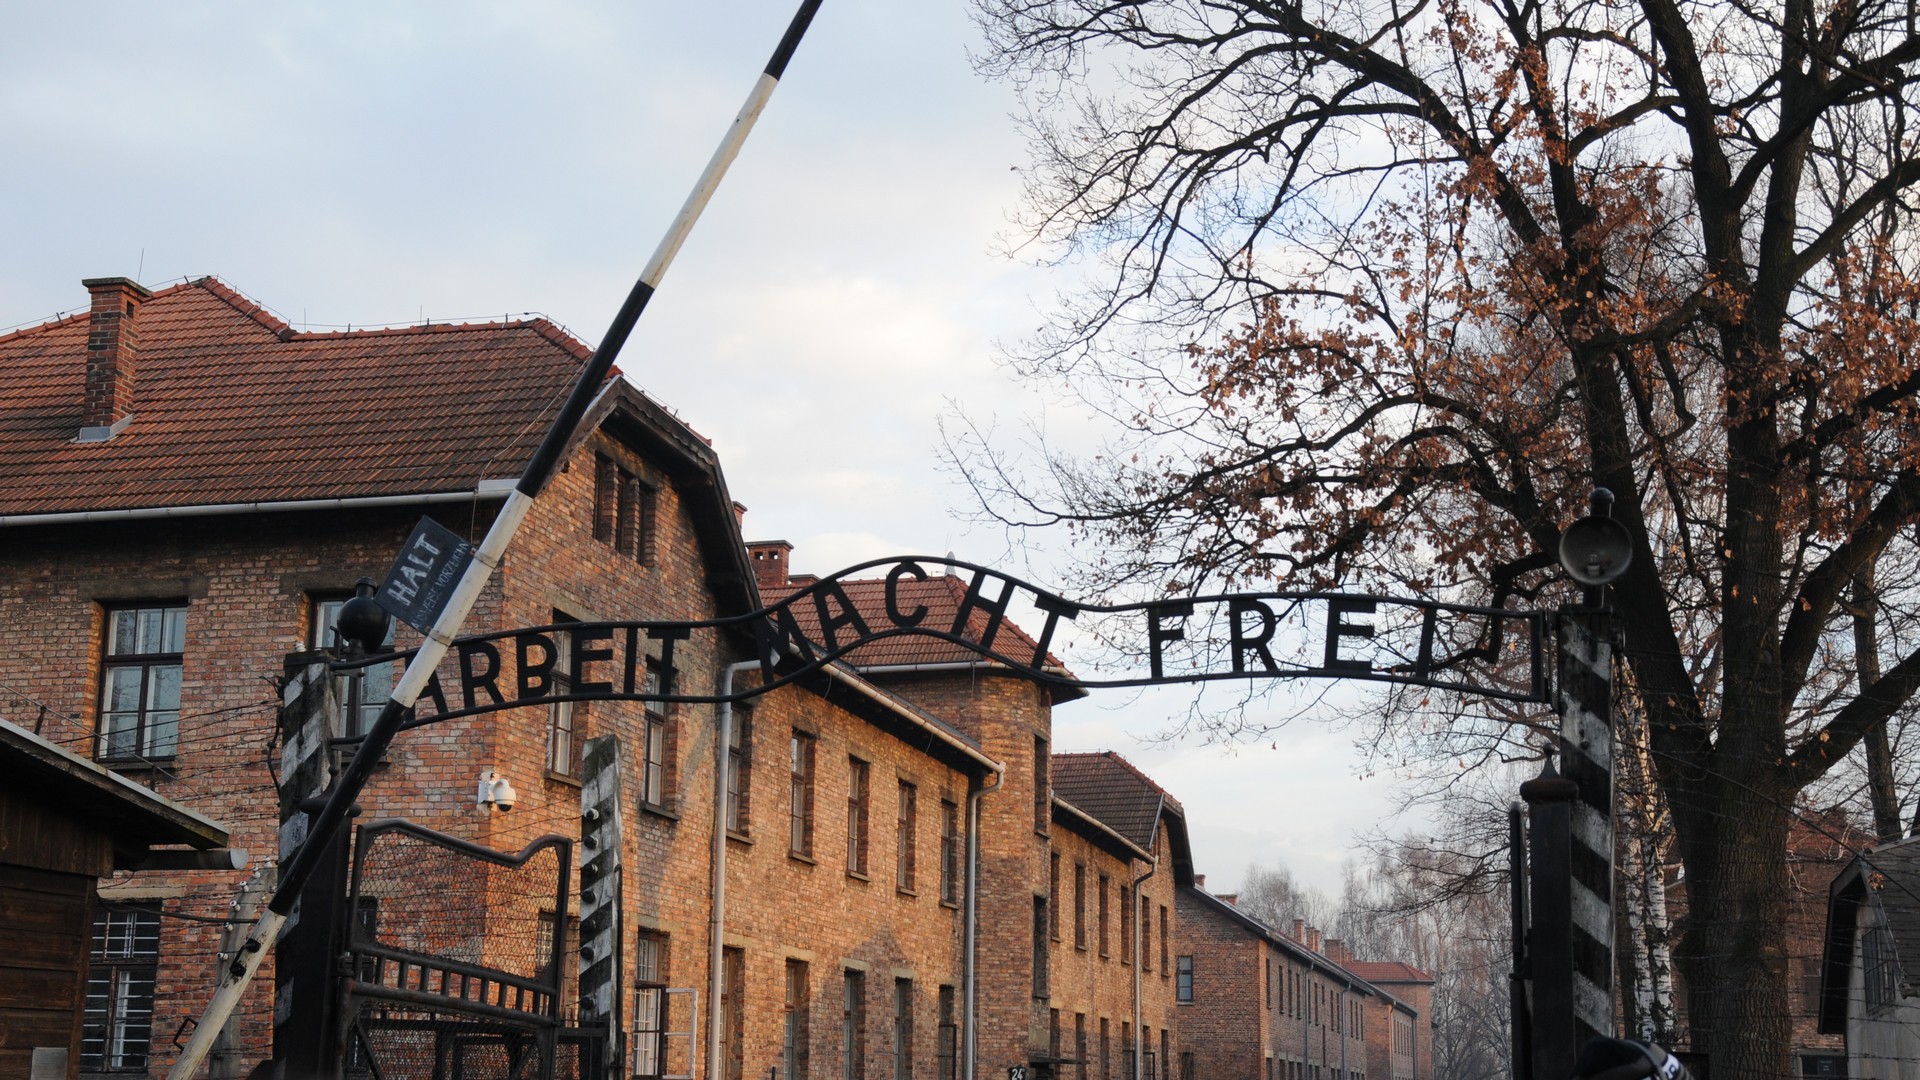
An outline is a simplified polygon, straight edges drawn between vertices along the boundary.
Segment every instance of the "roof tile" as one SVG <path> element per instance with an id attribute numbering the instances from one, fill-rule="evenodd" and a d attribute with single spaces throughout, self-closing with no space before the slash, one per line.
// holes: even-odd
<path id="1" fill-rule="evenodd" d="M 120 435 L 101 443 L 75 444 L 81 423 L 87 317 L 83 314 L 0 337 L 0 461 L 6 462 L 7 483 L 0 487 L 0 515 L 470 491 L 482 480 L 518 476 L 591 350 L 545 319 L 303 334 L 216 279 L 205 278 L 156 293 L 137 308 L 139 340 L 132 418 Z"/>

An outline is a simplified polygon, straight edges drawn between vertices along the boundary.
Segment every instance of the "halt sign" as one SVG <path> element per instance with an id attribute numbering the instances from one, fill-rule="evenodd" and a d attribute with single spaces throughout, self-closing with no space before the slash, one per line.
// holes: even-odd
<path id="1" fill-rule="evenodd" d="M 422 517 L 375 596 L 376 602 L 389 613 L 422 633 L 428 632 L 444 609 L 453 590 L 472 561 L 474 549 L 471 544 L 429 517 Z"/>

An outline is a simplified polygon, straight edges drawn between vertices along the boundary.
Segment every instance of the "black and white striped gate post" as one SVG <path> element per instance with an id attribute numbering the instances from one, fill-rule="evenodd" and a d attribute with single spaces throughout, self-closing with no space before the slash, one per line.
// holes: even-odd
<path id="1" fill-rule="evenodd" d="M 1576 1047 L 1597 1036 L 1611 1035 L 1613 1027 L 1613 922 L 1612 915 L 1614 828 L 1612 768 L 1611 612 L 1599 607 L 1564 609 L 1557 614 L 1559 653 L 1558 707 L 1561 715 L 1562 773 L 1578 790 L 1571 808 L 1569 857 L 1573 1020 Z"/>
<path id="2" fill-rule="evenodd" d="M 1613 737 L 1612 718 L 1613 622 L 1606 589 L 1629 570 L 1638 541 L 1612 515 L 1614 495 L 1603 486 L 1592 490 L 1590 515 L 1568 525 L 1559 541 L 1559 561 L 1570 576 L 1585 588 L 1582 605 L 1559 609 L 1555 618 L 1558 649 L 1556 706 L 1561 718 L 1561 775 L 1574 786 L 1569 822 L 1567 919 L 1571 987 L 1572 1033 L 1576 1047 L 1595 1037 L 1611 1035 L 1613 1024 L 1613 925 L 1614 797 L 1612 777 Z M 1536 891 L 1535 916 L 1544 913 L 1546 899 Z M 1543 976 L 1538 963 L 1532 968 L 1536 982 Z"/>
<path id="3" fill-rule="evenodd" d="M 304 883 L 277 946 L 273 1012 L 274 1058 L 282 1075 L 293 1079 L 331 1075 L 336 1023 L 334 961 L 344 898 L 347 833 L 344 829 L 328 841 L 326 857 Z M 340 732 L 343 712 L 327 653 L 297 653 L 286 658 L 280 718 L 282 746 L 277 776 L 280 799 L 279 861 L 283 866 L 306 844 L 317 801 L 326 797 L 337 770 L 330 740 Z"/>
<path id="4" fill-rule="evenodd" d="M 579 1021 L 582 1027 L 603 1026 L 607 1034 L 604 1059 L 595 1063 L 601 1077 L 616 1078 L 623 1075 L 622 978 L 621 866 L 623 839 L 621 808 L 621 756 L 618 736 L 609 735 L 588 740 L 584 747 L 581 842 Z"/>

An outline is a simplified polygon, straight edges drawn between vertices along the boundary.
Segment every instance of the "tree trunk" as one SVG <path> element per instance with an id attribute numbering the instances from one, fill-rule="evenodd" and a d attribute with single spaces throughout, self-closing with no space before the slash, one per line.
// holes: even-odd
<path id="1" fill-rule="evenodd" d="M 1686 986 L 1688 1042 L 1693 1050 L 1706 1052 L 1714 1080 L 1771 1080 L 1790 1075 L 1791 1021 L 1788 1012 L 1786 849 L 1792 792 L 1768 790 L 1774 785 L 1751 769 L 1752 783 L 1740 777 L 1706 778 L 1701 790 L 1673 804 L 1674 821 L 1686 872 L 1688 917 L 1674 958 Z"/>

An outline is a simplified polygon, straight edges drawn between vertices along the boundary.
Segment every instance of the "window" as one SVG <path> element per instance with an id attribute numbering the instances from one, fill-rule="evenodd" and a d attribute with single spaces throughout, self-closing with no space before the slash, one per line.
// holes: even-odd
<path id="1" fill-rule="evenodd" d="M 644 727 L 641 784 L 641 803 L 647 807 L 660 808 L 665 806 L 668 793 L 667 774 L 669 758 L 668 745 L 667 702 L 647 701 L 644 705 Z M 664 694 L 666 678 L 658 664 L 648 660 L 644 680 L 644 693 L 649 695 Z"/>
<path id="2" fill-rule="evenodd" d="M 1074 886 L 1073 890 L 1074 912 L 1074 944 L 1077 949 L 1083 950 L 1087 949 L 1085 892 L 1086 880 L 1086 865 L 1082 862 L 1076 861 L 1074 868 Z"/>
<path id="3" fill-rule="evenodd" d="M 185 605 L 114 609 L 108 612 L 99 727 L 101 760 L 130 762 L 174 758 L 177 748 L 186 609 Z"/>
<path id="4" fill-rule="evenodd" d="M 1102 872 L 1098 878 L 1098 953 L 1103 960 L 1109 957 L 1109 900 L 1110 876 Z"/>
<path id="5" fill-rule="evenodd" d="M 593 532 L 595 539 L 604 543 L 613 544 L 617 529 L 618 515 L 619 469 L 608 456 L 595 454 L 595 478 Z"/>
<path id="6" fill-rule="evenodd" d="M 1050 826 L 1050 762 L 1047 739 L 1035 737 L 1033 757 L 1034 795 L 1034 826 L 1037 833 L 1048 834 Z"/>
<path id="7" fill-rule="evenodd" d="M 1139 897 L 1139 928 L 1141 937 L 1140 958 L 1141 970 L 1151 972 L 1152 968 L 1151 956 L 1152 952 L 1152 904 L 1149 898 L 1143 895 Z"/>
<path id="8" fill-rule="evenodd" d="M 916 889 L 917 799 L 916 785 L 900 780 L 898 787 L 898 812 L 896 832 L 896 886 L 899 891 L 911 893 Z"/>
<path id="9" fill-rule="evenodd" d="M 956 1018 L 956 990 L 952 985 L 941 985 L 938 990 L 936 1046 L 937 1080 L 957 1080 L 958 1042 L 958 1030 Z"/>
<path id="10" fill-rule="evenodd" d="M 1274 978 L 1274 961 L 1268 959 L 1265 964 L 1265 1007 L 1270 1010 L 1273 1008 L 1274 1000 L 1273 990 Z"/>
<path id="11" fill-rule="evenodd" d="M 336 678 L 336 694 L 342 704 L 344 736 L 360 736 L 370 730 L 391 694 L 395 677 L 395 665 L 384 664 L 341 674 Z M 349 596 L 315 597 L 310 601 L 310 622 L 307 646 L 312 649 L 337 649 L 340 645 L 335 629 L 341 610 Z M 390 620 L 382 646 L 390 649 L 395 643 L 394 630 L 397 620 Z"/>
<path id="12" fill-rule="evenodd" d="M 1059 907 L 1057 901 L 1060 891 L 1060 856 L 1056 853 L 1051 853 L 1049 860 L 1049 883 L 1047 903 L 1048 913 L 1048 937 L 1053 940 L 1060 940 Z"/>
<path id="13" fill-rule="evenodd" d="M 815 741 L 813 737 L 795 729 L 791 734 L 789 750 L 791 790 L 790 813 L 790 854 L 811 858 L 813 850 L 813 810 Z"/>
<path id="14" fill-rule="evenodd" d="M 725 813 L 727 831 L 742 836 L 749 835 L 750 825 L 751 734 L 752 722 L 752 709 L 737 703 L 733 707 L 729 735 Z"/>
<path id="15" fill-rule="evenodd" d="M 1086 1077 L 1087 1045 L 1086 1014 L 1076 1012 L 1074 1020 L 1074 1056 L 1077 1062 L 1075 1070 L 1076 1077 L 1082 1080 Z"/>
<path id="16" fill-rule="evenodd" d="M 159 947 L 160 918 L 157 906 L 100 907 L 95 917 L 83 1021 L 79 1068 L 86 1071 L 146 1071 L 148 1054 L 155 997 L 155 980 Z"/>
<path id="17" fill-rule="evenodd" d="M 581 769 L 581 745 L 579 722 L 585 718 L 586 704 L 567 701 L 554 701 L 549 706 L 549 733 L 546 769 L 556 776 L 578 779 Z M 571 667 L 572 647 L 571 632 L 556 629 L 553 634 L 554 647 L 549 675 L 549 694 L 557 697 L 572 692 Z M 579 621 L 556 610 L 553 614 L 553 623 L 558 624 Z"/>
<path id="18" fill-rule="evenodd" d="M 1119 889 L 1120 924 L 1119 931 L 1122 964 L 1129 965 L 1133 964 L 1133 907 L 1131 886 L 1122 883 Z"/>
<path id="19" fill-rule="evenodd" d="M 1163 979 L 1169 978 L 1171 974 L 1169 963 L 1169 944 L 1170 940 L 1169 923 L 1169 908 L 1163 904 L 1159 906 L 1159 961 L 1160 969 Z"/>
<path id="20" fill-rule="evenodd" d="M 724 1047 L 724 1080 L 744 1080 L 744 978 L 745 972 L 744 951 L 737 947 L 727 947 L 723 949 L 722 972 L 722 999 L 720 1004 Z"/>
<path id="21" fill-rule="evenodd" d="M 1159 1046 L 1159 1062 L 1162 1070 L 1171 1068 L 1170 1032 L 1164 1027 L 1160 1031 Z"/>
<path id="22" fill-rule="evenodd" d="M 1120 1024 L 1121 1062 L 1121 1076 L 1127 1080 L 1131 1080 L 1135 1075 L 1135 1057 L 1137 1048 L 1134 1043 L 1130 1021 L 1122 1020 Z"/>
<path id="23" fill-rule="evenodd" d="M 850 756 L 849 763 L 847 822 L 847 870 L 849 874 L 865 876 L 868 870 L 868 847 L 870 784 L 870 763 Z"/>
<path id="24" fill-rule="evenodd" d="M 1179 1056 L 1179 1080 L 1196 1080 L 1196 1063 L 1194 1051 L 1182 1050 Z M 1272 1061 L 1269 1057 L 1269 1066 Z"/>
<path id="25" fill-rule="evenodd" d="M 656 491 L 605 455 L 596 455 L 593 532 L 596 539 L 611 546 L 617 553 L 631 558 L 643 565 L 652 565 L 656 562 L 657 498 Z"/>
<path id="26" fill-rule="evenodd" d="M 796 959 L 787 959 L 785 966 L 785 989 L 782 1056 L 783 1080 L 803 1080 L 809 1073 L 809 1015 L 810 1007 L 807 963 Z"/>
<path id="27" fill-rule="evenodd" d="M 893 1080 L 912 1080 L 913 1050 L 913 1014 L 912 1010 L 913 984 L 911 979 L 896 978 L 894 986 L 893 1039 Z"/>
<path id="28" fill-rule="evenodd" d="M 1099 1080 L 1112 1080 L 1110 1033 L 1109 1018 L 1101 1017 L 1099 1023 Z"/>
<path id="29" fill-rule="evenodd" d="M 1049 996 L 1048 981 L 1048 953 L 1047 910 L 1049 906 L 1045 897 L 1035 896 L 1033 902 L 1032 969 L 1032 997 L 1043 1000 Z"/>
<path id="30" fill-rule="evenodd" d="M 1902 997 L 1899 988 L 1900 970 L 1894 943 L 1886 924 L 1882 922 L 1873 925 L 1868 929 L 1862 941 L 1862 966 L 1865 1001 L 1869 1012 L 1877 1012 L 1896 1006 Z"/>
<path id="31" fill-rule="evenodd" d="M 1060 1009 L 1054 1008 L 1049 1010 L 1049 1038 L 1048 1042 L 1049 1054 L 1056 1059 L 1060 1058 L 1061 1038 L 1061 1030 Z"/>
<path id="32" fill-rule="evenodd" d="M 1190 1004 L 1194 999 L 1193 974 L 1193 957 L 1189 955 L 1182 955 L 1177 958 L 1178 965 L 1176 982 L 1176 1001 Z"/>
<path id="33" fill-rule="evenodd" d="M 847 968 L 844 972 L 842 1040 L 843 1062 L 843 1080 L 864 1080 L 866 1052 L 865 1011 L 865 973 L 859 970 Z"/>
<path id="34" fill-rule="evenodd" d="M 959 829 L 959 806 L 952 801 L 942 800 L 941 807 L 942 834 L 941 839 L 941 876 L 940 899 L 945 903 L 957 905 L 960 901 L 960 887 L 962 850 Z"/>
<path id="35" fill-rule="evenodd" d="M 663 1076 L 665 1070 L 667 1022 L 666 981 L 667 940 L 665 935 L 641 930 L 637 937 L 632 980 L 635 988 L 633 1059 L 635 1077 L 650 1080 Z"/>

